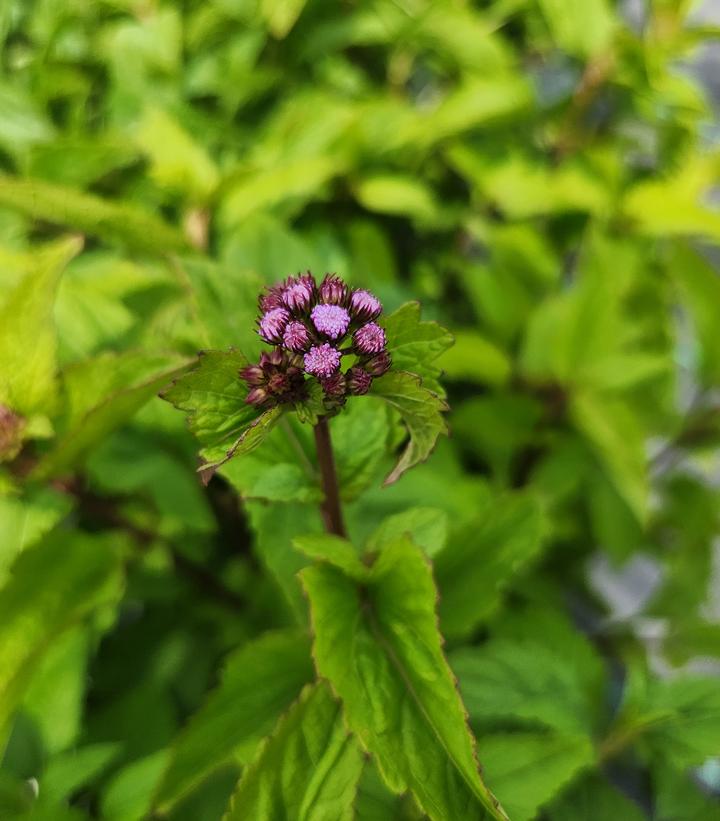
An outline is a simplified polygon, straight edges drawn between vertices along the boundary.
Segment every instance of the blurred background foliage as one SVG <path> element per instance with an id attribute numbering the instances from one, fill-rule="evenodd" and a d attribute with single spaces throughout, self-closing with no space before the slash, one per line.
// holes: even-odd
<path id="1" fill-rule="evenodd" d="M 434 561 L 442 629 L 491 785 L 513 819 L 707 821 L 720 813 L 720 585 L 719 581 L 720 173 L 719 4 L 669 0 L 498 0 L 494 2 L 403 0 L 5 0 L 0 5 L 0 379 L 2 472 L 0 478 L 0 818 L 132 820 L 155 813 L 179 821 L 220 819 L 239 769 L 274 722 L 245 733 L 232 688 L 254 663 L 245 646 L 266 630 L 306 622 L 306 606 L 294 573 L 308 561 L 290 547 L 291 537 L 321 528 L 309 437 L 301 427 L 278 429 L 259 451 L 228 463 L 205 490 L 196 479 L 195 447 L 180 415 L 153 396 L 200 349 L 236 346 L 252 357 L 260 349 L 253 328 L 257 288 L 299 270 L 336 271 L 379 294 L 389 311 L 414 298 L 457 337 L 443 359 L 452 433 L 427 463 L 384 490 L 379 486 L 399 437 L 394 420 L 368 398 L 334 421 L 333 430 L 352 536 L 409 530 Z M 369 766 L 357 804 L 358 819 L 418 818 L 409 801 L 390 798 Z M 311 672 L 285 683 L 294 693 Z"/>

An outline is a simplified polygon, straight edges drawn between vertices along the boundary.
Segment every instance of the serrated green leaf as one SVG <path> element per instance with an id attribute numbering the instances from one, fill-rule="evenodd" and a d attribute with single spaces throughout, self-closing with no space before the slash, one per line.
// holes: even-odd
<path id="1" fill-rule="evenodd" d="M 360 581 L 365 580 L 369 575 L 370 571 L 368 566 L 364 565 L 358 552 L 348 540 L 331 534 L 316 534 L 296 537 L 293 541 L 294 547 L 302 553 L 312 559 L 324 561 L 338 568 L 351 577 Z"/>
<path id="2" fill-rule="evenodd" d="M 447 547 L 435 556 L 436 578 L 441 595 L 440 600 L 440 618 L 444 635 L 455 638 L 470 635 L 482 621 L 488 618 L 499 606 L 504 589 L 540 554 L 546 527 L 540 504 L 531 496 L 496 496 L 491 493 L 485 493 L 474 500 L 473 508 L 478 511 L 476 518 L 468 525 L 452 535 Z"/>
<path id="3" fill-rule="evenodd" d="M 267 634 L 245 645 L 228 657 L 219 684 L 170 748 L 170 757 L 157 791 L 154 803 L 159 812 L 166 814 L 192 789 L 229 760 L 244 764 L 250 762 L 261 739 L 270 732 L 281 713 L 286 710 L 313 676 L 309 638 L 299 630 Z"/>
<path id="4" fill-rule="evenodd" d="M 65 430 L 56 439 L 51 450 L 43 456 L 33 471 L 33 478 L 47 478 L 69 471 L 83 461 L 91 449 L 104 441 L 112 432 L 125 423 L 162 388 L 187 368 L 187 361 L 178 357 L 128 352 L 122 354 L 103 354 L 68 370 L 65 375 L 65 387 L 67 398 L 67 414 Z"/>
<path id="5" fill-rule="evenodd" d="M 506 384 L 511 374 L 512 365 L 510 360 L 502 350 L 476 331 L 465 330 L 454 333 L 454 344 L 445 352 L 441 356 L 438 363 L 448 379 L 468 381 L 495 386 L 501 386 Z M 413 370 L 409 366 L 406 370 Z"/>
<path id="6" fill-rule="evenodd" d="M 326 683 L 322 682 L 306 688 L 299 700 L 282 718 L 258 756 L 242 776 L 225 815 L 225 821 L 245 821 L 252 818 L 265 818 L 280 821 L 350 821 L 354 817 L 353 804 L 363 764 L 362 753 L 356 741 L 345 729 L 340 706 L 334 699 Z"/>
<path id="7" fill-rule="evenodd" d="M 483 736 L 479 745 L 485 763 L 484 774 L 488 783 L 502 801 L 512 821 L 530 821 L 535 818 L 540 807 L 547 803 L 582 769 L 592 764 L 594 757 L 594 749 L 588 737 L 555 735 L 546 733 L 519 732 Z M 585 816 L 578 815 L 576 817 L 585 820 Z"/>
<path id="8" fill-rule="evenodd" d="M 60 753 L 51 758 L 41 778 L 42 788 L 42 802 L 51 805 L 56 804 L 68 798 L 103 772 L 120 752 L 121 746 L 120 742 L 104 742 L 85 746 Z"/>
<path id="9" fill-rule="evenodd" d="M 52 534 L 41 543 L 21 554 L 13 566 L 11 577 L 0 591 L 0 667 L 4 671 L 0 686 L 0 746 L 4 745 L 7 722 L 45 650 L 56 637 L 89 614 L 97 607 L 114 599 L 119 592 L 121 578 L 119 558 L 108 539 L 95 538 L 78 532 Z"/>
<path id="10" fill-rule="evenodd" d="M 441 649 L 441 637 L 437 630 L 435 611 L 436 593 L 429 567 L 420 550 L 405 539 L 386 545 L 372 569 L 370 579 L 361 588 L 338 569 L 327 564 L 304 569 L 300 575 L 310 600 L 315 643 L 314 654 L 319 673 L 327 678 L 344 703 L 346 720 L 365 748 L 372 753 L 386 782 L 397 793 L 410 788 L 425 812 L 435 820 L 506 818 L 480 778 L 473 740 L 466 725 L 463 707 Z"/>
<path id="11" fill-rule="evenodd" d="M 442 413 L 448 409 L 444 400 L 421 385 L 420 377 L 413 374 L 400 371 L 392 371 L 373 381 L 371 390 L 373 394 L 382 398 L 398 411 L 404 423 L 407 427 L 410 439 L 397 464 L 385 480 L 386 485 L 393 483 L 407 470 L 426 459 L 432 451 L 439 436 L 448 432 L 447 425 Z"/>
<path id="12" fill-rule="evenodd" d="M 82 239 L 74 237 L 47 247 L 38 253 L 35 265 L 0 302 L 0 403 L 23 415 L 39 414 L 48 415 L 54 405 L 56 389 L 55 379 L 57 342 L 53 318 L 53 310 L 60 277 L 66 264 L 79 252 L 82 246 Z"/>
<path id="13" fill-rule="evenodd" d="M 447 540 L 448 523 L 448 515 L 445 511 L 430 507 L 414 507 L 385 519 L 369 538 L 366 547 L 366 552 L 380 551 L 385 544 L 393 541 L 402 536 L 408 536 L 412 542 L 424 550 L 427 556 L 432 558 L 444 548 Z"/>
<path id="14" fill-rule="evenodd" d="M 423 381 L 423 386 L 441 396 L 444 395 L 438 380 L 442 369 L 434 362 L 453 345 L 453 336 L 445 329 L 434 321 L 420 321 L 421 309 L 419 302 L 408 302 L 380 321 L 385 330 L 387 339 L 387 349 L 392 356 L 393 368 L 417 374 Z"/>
<path id="15" fill-rule="evenodd" d="M 206 479 L 218 467 L 236 455 L 249 452 L 259 445 L 282 415 L 282 408 L 278 406 L 264 412 L 245 402 L 247 391 L 246 383 L 239 378 L 239 370 L 248 364 L 247 359 L 237 351 L 208 351 L 201 354 L 197 367 L 176 380 L 161 396 L 188 415 L 188 425 L 202 445 L 200 452 L 206 464 L 201 468 Z"/>
<path id="16" fill-rule="evenodd" d="M 158 255 L 186 249 L 187 245 L 182 234 L 153 214 L 128 204 L 119 204 L 88 193 L 38 180 L 22 179 L 0 175 L 0 206 L 16 210 L 32 219 L 39 219 L 73 228 L 113 243 L 117 242 L 148 253 Z"/>

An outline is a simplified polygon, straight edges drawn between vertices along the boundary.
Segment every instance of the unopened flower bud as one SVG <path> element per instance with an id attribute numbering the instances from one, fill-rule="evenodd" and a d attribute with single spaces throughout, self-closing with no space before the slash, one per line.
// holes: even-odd
<path id="1" fill-rule="evenodd" d="M 354 346 L 356 351 L 361 354 L 376 354 L 385 349 L 386 341 L 386 336 L 384 330 L 373 321 L 364 325 L 356 331 L 353 337 Z"/>
<path id="2" fill-rule="evenodd" d="M 283 297 L 284 285 L 281 284 L 266 288 L 260 295 L 258 304 L 261 313 L 266 313 L 272 309 L 284 307 Z"/>
<path id="3" fill-rule="evenodd" d="M 347 371 L 347 388 L 350 393 L 354 395 L 363 395 L 368 392 L 372 383 L 372 376 L 360 366 L 354 366 Z"/>
<path id="4" fill-rule="evenodd" d="M 259 407 L 266 403 L 269 398 L 268 392 L 263 387 L 254 387 L 248 394 L 245 401 L 248 404 L 254 405 Z"/>
<path id="5" fill-rule="evenodd" d="M 361 322 L 366 322 L 374 319 L 378 317 L 382 311 L 382 304 L 371 292 L 361 289 L 353 291 L 350 300 L 350 308 L 354 319 Z"/>
<path id="6" fill-rule="evenodd" d="M 265 313 L 261 318 L 259 322 L 259 334 L 265 341 L 274 344 L 281 342 L 285 327 L 290 319 L 290 313 L 284 308 L 273 308 Z"/>
<path id="7" fill-rule="evenodd" d="M 346 392 L 346 377 L 339 371 L 329 377 L 321 380 L 321 383 L 324 393 L 335 398 L 344 396 Z"/>
<path id="8" fill-rule="evenodd" d="M 315 299 L 316 291 L 316 284 L 312 275 L 309 273 L 298 277 L 288 279 L 283 292 L 283 300 L 286 307 L 291 311 L 295 313 L 305 312 L 309 309 Z"/>
<path id="9" fill-rule="evenodd" d="M 319 287 L 319 295 L 321 303 L 337 305 L 345 305 L 349 292 L 348 287 L 340 277 L 334 274 L 327 274 Z"/>
<path id="10" fill-rule="evenodd" d="M 386 351 L 383 351 L 363 362 L 363 367 L 368 373 L 374 377 L 378 377 L 381 376 L 388 371 L 391 366 L 392 362 L 390 354 Z"/>
<path id="11" fill-rule="evenodd" d="M 251 386 L 257 386 L 262 385 L 265 379 L 265 375 L 263 369 L 258 365 L 250 365 L 240 370 L 239 374 L 241 378 Z"/>

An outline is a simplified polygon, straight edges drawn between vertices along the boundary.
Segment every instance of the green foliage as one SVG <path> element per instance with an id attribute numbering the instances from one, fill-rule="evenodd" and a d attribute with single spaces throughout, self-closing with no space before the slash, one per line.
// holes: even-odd
<path id="1" fill-rule="evenodd" d="M 720 816 L 718 513 L 720 238 L 716 3 L 684 0 L 497 0 L 493 2 L 308 3 L 303 0 L 4 1 L 0 3 L 0 819 L 11 821 L 218 821 L 223 818 L 415 821 L 502 817 L 492 793 L 512 821 L 707 821 Z M 323 409 L 317 384 L 307 400 L 262 413 L 251 406 L 238 371 L 269 349 L 256 331 L 260 289 L 309 268 L 318 278 L 331 271 L 378 296 L 393 368 L 328 419 L 345 534 L 327 533 L 328 494 L 311 427 Z"/>

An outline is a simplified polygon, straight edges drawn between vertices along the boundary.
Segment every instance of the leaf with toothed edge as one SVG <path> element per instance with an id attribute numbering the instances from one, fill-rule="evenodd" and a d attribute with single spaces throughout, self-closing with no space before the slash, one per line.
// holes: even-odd
<path id="1" fill-rule="evenodd" d="M 410 439 L 398 462 L 385 481 L 386 485 L 393 483 L 408 469 L 425 460 L 433 450 L 439 435 L 448 433 L 447 425 L 442 413 L 448 410 L 448 406 L 442 398 L 422 386 L 420 377 L 415 374 L 399 371 L 391 371 L 373 382 L 371 392 L 387 402 L 398 411 L 408 430 Z"/>
<path id="2" fill-rule="evenodd" d="M 340 704 L 336 702 L 324 681 L 305 687 L 299 699 L 280 720 L 274 732 L 267 740 L 256 759 L 243 774 L 231 799 L 223 821 L 244 821 L 248 819 L 271 819 L 279 821 L 350 821 L 354 816 L 353 806 L 363 765 L 363 756 L 357 741 L 345 730 Z"/>
<path id="3" fill-rule="evenodd" d="M 197 367 L 177 379 L 161 396 L 177 408 L 186 412 L 189 427 L 202 446 L 200 452 L 203 462 L 199 470 L 203 479 L 207 483 L 218 467 L 234 456 L 249 452 L 260 444 L 283 413 L 279 407 L 264 411 L 246 403 L 247 385 L 239 376 L 239 371 L 249 363 L 243 354 L 235 350 L 201 352 Z"/>
<path id="4" fill-rule="evenodd" d="M 444 392 L 438 380 L 442 369 L 432 363 L 455 343 L 451 333 L 434 321 L 420 321 L 421 309 L 419 302 L 413 301 L 403 305 L 391 314 L 379 320 L 385 331 L 387 339 L 387 350 L 391 355 L 394 368 L 417 374 L 422 380 L 424 386 L 440 396 L 444 396 Z"/>
<path id="5" fill-rule="evenodd" d="M 329 562 L 301 570 L 301 578 L 310 602 L 316 666 L 320 675 L 328 679 L 336 694 L 342 699 L 348 725 L 375 760 L 386 784 L 395 792 L 411 791 L 420 805 L 433 821 L 455 819 L 507 821 L 505 814 L 483 782 L 465 712 L 451 672 L 443 654 L 435 607 L 437 594 L 428 563 L 419 548 L 403 536 L 384 546 L 362 585 L 338 568 L 334 550 Z"/>

